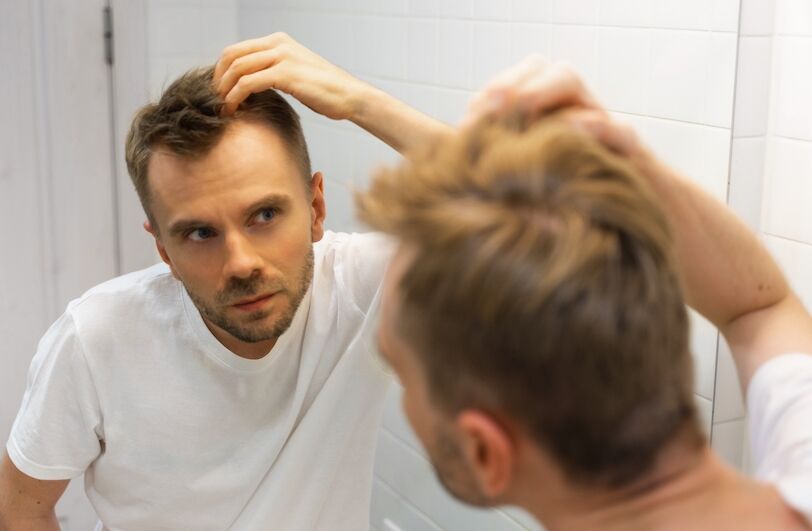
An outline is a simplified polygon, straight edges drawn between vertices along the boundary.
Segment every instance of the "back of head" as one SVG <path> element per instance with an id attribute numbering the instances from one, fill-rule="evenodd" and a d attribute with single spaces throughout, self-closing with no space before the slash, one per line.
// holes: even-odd
<path id="1" fill-rule="evenodd" d="M 521 132 L 495 123 L 483 123 L 468 132 L 416 153 L 400 167 L 377 174 L 368 192 L 357 197 L 361 218 L 373 227 L 396 236 L 414 252 L 398 286 L 398 333 L 418 354 L 436 404 L 451 414 L 470 407 L 501 410 L 522 424 L 540 446 L 552 454 L 573 482 L 616 487 L 632 482 L 650 469 L 660 450 L 679 433 L 689 432 L 694 443 L 703 442 L 693 401 L 692 367 L 688 346 L 688 322 L 671 255 L 671 241 L 666 219 L 636 171 L 591 139 L 549 119 Z"/>
<path id="2" fill-rule="evenodd" d="M 127 167 L 147 216 L 151 219 L 148 174 L 149 161 L 154 150 L 159 147 L 179 156 L 192 158 L 206 155 L 223 136 L 229 125 L 240 120 L 251 121 L 265 125 L 277 133 L 287 145 L 305 180 L 309 180 L 311 173 L 309 155 L 298 115 L 282 96 L 272 90 L 250 95 L 239 107 L 235 114 L 228 116 L 221 115 L 223 101 L 216 92 L 213 83 L 213 67 L 191 69 L 177 79 L 165 90 L 157 103 L 151 103 L 141 108 L 134 118 L 127 137 L 125 152 Z"/>

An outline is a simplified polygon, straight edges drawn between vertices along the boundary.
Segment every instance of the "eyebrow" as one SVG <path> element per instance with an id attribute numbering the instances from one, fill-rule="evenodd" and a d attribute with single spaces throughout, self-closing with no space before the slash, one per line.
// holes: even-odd
<path id="1" fill-rule="evenodd" d="M 283 209 L 289 205 L 291 201 L 291 197 L 285 194 L 271 193 L 252 203 L 244 209 L 245 213 L 250 215 L 263 208 L 274 208 Z M 168 231 L 171 237 L 182 234 L 192 229 L 209 226 L 211 223 L 201 219 L 189 218 L 191 219 L 180 219 L 171 223 Z"/>

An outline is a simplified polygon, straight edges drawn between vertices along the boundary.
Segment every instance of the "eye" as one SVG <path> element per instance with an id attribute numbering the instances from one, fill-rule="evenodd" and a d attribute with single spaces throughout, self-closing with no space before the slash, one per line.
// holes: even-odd
<path id="1" fill-rule="evenodd" d="M 188 232 L 187 238 L 193 241 L 203 241 L 212 238 L 215 234 L 213 230 L 207 227 L 203 227 L 192 230 L 189 234 Z"/>
<path id="2" fill-rule="evenodd" d="M 273 219 L 277 214 L 277 210 L 273 208 L 264 208 L 258 212 L 255 216 L 253 221 L 256 223 L 267 223 L 273 220 Z"/>

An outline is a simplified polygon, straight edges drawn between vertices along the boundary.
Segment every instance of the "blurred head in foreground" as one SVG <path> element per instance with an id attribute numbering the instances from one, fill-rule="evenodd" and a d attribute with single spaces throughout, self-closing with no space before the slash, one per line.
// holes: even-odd
<path id="1" fill-rule="evenodd" d="M 415 154 L 397 168 L 382 171 L 357 199 L 361 220 L 401 242 L 386 277 L 379 335 L 380 351 L 403 383 L 403 406 L 446 488 L 459 499 L 475 505 L 520 504 L 530 489 L 546 484 L 553 504 L 557 489 L 611 491 L 640 485 L 668 451 L 698 452 L 705 444 L 693 400 L 692 364 L 688 344 L 688 321 L 672 258 L 670 233 L 665 218 L 643 180 L 632 167 L 590 138 L 550 118 L 520 130 L 498 123 L 484 123 Z"/>

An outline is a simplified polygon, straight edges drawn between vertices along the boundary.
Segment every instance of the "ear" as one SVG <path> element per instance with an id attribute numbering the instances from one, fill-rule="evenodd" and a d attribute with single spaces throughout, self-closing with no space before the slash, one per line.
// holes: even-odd
<path id="1" fill-rule="evenodd" d="M 468 409 L 458 414 L 455 423 L 460 436 L 460 445 L 463 456 L 480 488 L 480 491 L 490 498 L 497 498 L 505 492 L 510 485 L 517 456 L 514 441 L 504 426 L 490 415 L 480 410 Z"/>
<path id="2" fill-rule="evenodd" d="M 174 278 L 180 280 L 173 266 L 172 262 L 161 241 L 157 232 L 148 219 L 143 224 L 144 229 L 153 236 L 159 256 L 169 267 Z"/>
<path id="3" fill-rule="evenodd" d="M 315 172 L 311 180 L 310 189 L 312 199 L 311 206 L 311 229 L 312 241 L 316 242 L 322 239 L 324 232 L 324 221 L 326 217 L 326 205 L 324 197 L 324 185 L 323 174 L 320 172 Z"/>

